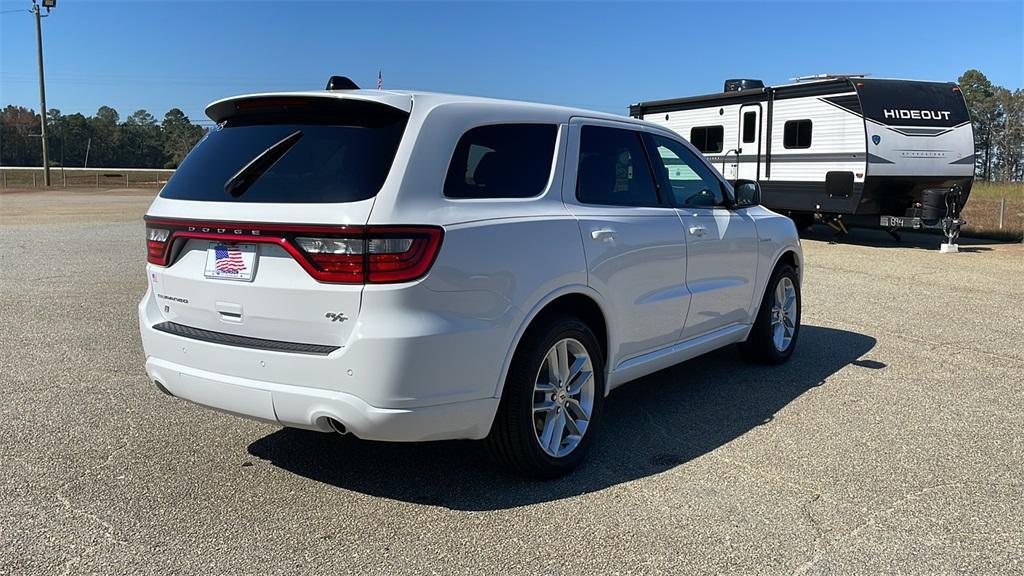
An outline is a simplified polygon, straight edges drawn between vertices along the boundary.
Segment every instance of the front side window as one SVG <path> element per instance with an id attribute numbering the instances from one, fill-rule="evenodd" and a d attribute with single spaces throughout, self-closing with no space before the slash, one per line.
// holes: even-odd
<path id="1" fill-rule="evenodd" d="M 690 141 L 701 153 L 717 153 L 722 152 L 724 140 L 724 127 L 720 125 L 718 126 L 713 126 L 695 127 L 690 130 Z"/>
<path id="2" fill-rule="evenodd" d="M 808 148 L 811 146 L 812 128 L 812 121 L 808 119 L 803 120 L 794 120 L 785 122 L 783 143 L 785 148 L 789 149 L 794 148 Z"/>
<path id="3" fill-rule="evenodd" d="M 706 207 L 725 206 L 726 200 L 721 182 L 707 166 L 683 145 L 671 139 L 653 134 L 652 139 L 655 145 L 656 154 L 652 162 L 662 177 L 663 182 L 667 181 L 671 189 L 675 206 Z"/>
<path id="4" fill-rule="evenodd" d="M 523 198 L 536 196 L 544 191 L 549 180 L 558 126 L 551 124 L 499 124 L 473 128 L 463 134 L 455 148 L 448 170 L 444 186 L 444 196 L 451 198 Z"/>
<path id="5" fill-rule="evenodd" d="M 659 204 L 658 196 L 640 136 L 636 131 L 594 126 L 583 126 L 581 132 L 577 185 L 577 197 L 582 203 L 624 206 L 655 206 Z"/>

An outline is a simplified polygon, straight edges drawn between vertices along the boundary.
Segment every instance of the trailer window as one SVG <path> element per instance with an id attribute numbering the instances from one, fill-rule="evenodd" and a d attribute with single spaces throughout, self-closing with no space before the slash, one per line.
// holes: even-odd
<path id="1" fill-rule="evenodd" d="M 701 153 L 713 153 L 722 152 L 724 139 L 724 127 L 720 125 L 714 126 L 693 127 L 690 132 L 690 141 Z"/>
<path id="2" fill-rule="evenodd" d="M 501 124 L 476 127 L 463 134 L 455 148 L 444 186 L 444 196 L 451 198 L 525 198 L 535 196 L 544 191 L 548 183 L 554 152 L 557 128 L 554 124 Z"/>
<path id="3" fill-rule="evenodd" d="M 749 111 L 743 114 L 743 130 L 742 143 L 753 143 L 755 140 L 757 124 L 757 111 Z"/>
<path id="4" fill-rule="evenodd" d="M 808 148 L 811 146 L 812 134 L 812 122 L 809 118 L 802 120 L 794 120 L 785 122 L 783 143 L 785 148 L 790 149 Z"/>

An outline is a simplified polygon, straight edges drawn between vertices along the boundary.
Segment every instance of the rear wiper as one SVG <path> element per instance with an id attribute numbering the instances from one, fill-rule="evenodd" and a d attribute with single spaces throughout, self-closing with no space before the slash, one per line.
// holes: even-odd
<path id="1" fill-rule="evenodd" d="M 269 147 L 254 158 L 225 183 L 224 190 L 234 198 L 238 198 L 248 190 L 253 184 L 291 149 L 301 138 L 303 134 L 300 129 Z"/>

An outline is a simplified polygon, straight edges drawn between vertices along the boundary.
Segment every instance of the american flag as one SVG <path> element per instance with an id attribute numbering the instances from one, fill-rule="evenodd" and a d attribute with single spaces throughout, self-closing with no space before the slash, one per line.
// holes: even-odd
<path id="1" fill-rule="evenodd" d="M 220 272 L 233 273 L 237 273 L 243 271 L 246 267 L 241 253 L 235 246 L 225 245 L 217 245 L 215 248 L 215 269 Z"/>
<path id="2" fill-rule="evenodd" d="M 380 69 L 378 73 L 377 89 L 380 90 L 382 89 L 382 72 Z"/>

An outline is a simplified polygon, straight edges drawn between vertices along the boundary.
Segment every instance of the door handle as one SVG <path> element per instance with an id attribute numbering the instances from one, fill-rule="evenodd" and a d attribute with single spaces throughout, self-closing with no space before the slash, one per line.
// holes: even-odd
<path id="1" fill-rule="evenodd" d="M 703 237 L 708 229 L 702 226 L 692 226 L 688 229 L 690 234 L 698 237 Z"/>
<path id="2" fill-rule="evenodd" d="M 615 230 L 606 228 L 604 229 L 599 229 L 591 231 L 591 235 L 594 240 L 612 240 L 615 236 Z"/>

